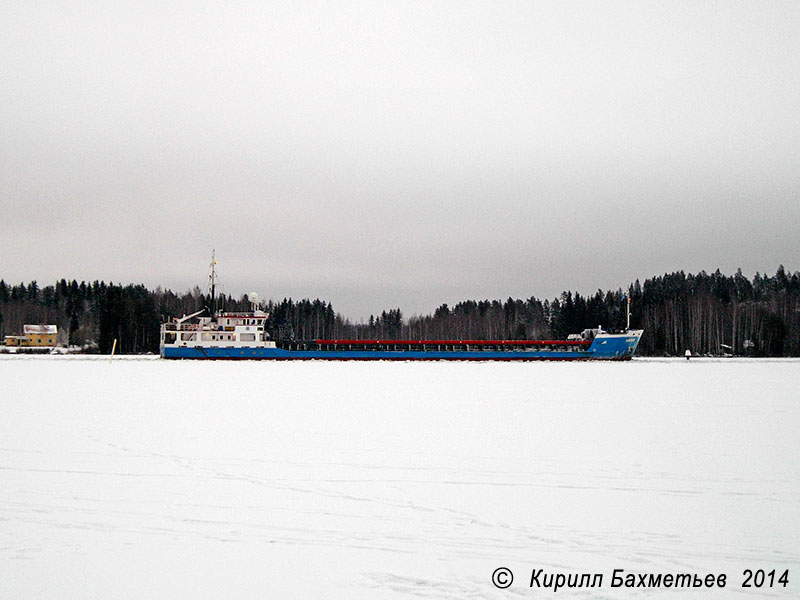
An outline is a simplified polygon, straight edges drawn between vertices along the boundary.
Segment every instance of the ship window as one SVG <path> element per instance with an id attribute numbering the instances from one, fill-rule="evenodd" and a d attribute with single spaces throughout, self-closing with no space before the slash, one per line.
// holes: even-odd
<path id="1" fill-rule="evenodd" d="M 255 334 L 251 333 L 244 333 L 240 335 L 240 341 L 247 342 L 251 341 L 255 341 Z"/>

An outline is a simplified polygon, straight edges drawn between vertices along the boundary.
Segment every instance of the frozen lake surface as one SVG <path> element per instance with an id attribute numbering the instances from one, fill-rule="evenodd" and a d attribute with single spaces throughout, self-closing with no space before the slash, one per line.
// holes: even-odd
<path id="1" fill-rule="evenodd" d="M 558 598 L 682 597 L 794 598 L 800 594 L 800 360 L 636 360 L 630 363 L 472 363 L 176 362 L 148 359 L 2 356 L 0 362 L 3 413 L 0 422 L 0 598 L 535 598 L 553 592 L 528 588 L 532 568 L 551 573 L 604 573 L 603 589 L 559 589 Z M 727 573 L 726 591 L 610 590 L 611 571 L 616 568 L 639 573 Z M 743 569 L 790 569 L 789 587 L 770 590 L 740 589 Z M 490 576 L 497 567 L 509 567 L 517 577 L 509 590 L 494 589 Z"/>

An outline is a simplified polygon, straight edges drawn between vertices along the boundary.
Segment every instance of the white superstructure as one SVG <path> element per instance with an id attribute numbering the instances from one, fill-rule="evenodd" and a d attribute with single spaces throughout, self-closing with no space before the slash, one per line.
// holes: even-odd
<path id="1" fill-rule="evenodd" d="M 177 348 L 182 347 L 216 348 L 274 348 L 276 343 L 269 339 L 269 335 L 265 330 L 265 323 L 269 314 L 259 310 L 249 312 L 220 312 L 214 317 L 200 317 L 203 311 L 175 319 L 169 323 L 161 324 L 161 346 Z"/>

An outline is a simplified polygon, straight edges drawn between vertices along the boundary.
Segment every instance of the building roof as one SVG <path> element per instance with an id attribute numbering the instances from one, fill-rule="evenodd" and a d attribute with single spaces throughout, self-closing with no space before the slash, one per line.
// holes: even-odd
<path id="1" fill-rule="evenodd" d="M 31 334 L 57 334 L 57 325 L 29 325 L 27 324 L 23 326 L 23 330 L 26 335 Z"/>

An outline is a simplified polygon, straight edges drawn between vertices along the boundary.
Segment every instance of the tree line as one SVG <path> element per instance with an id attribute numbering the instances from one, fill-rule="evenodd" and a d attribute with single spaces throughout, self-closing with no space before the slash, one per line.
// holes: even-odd
<path id="1" fill-rule="evenodd" d="M 429 314 L 405 318 L 399 308 L 384 311 L 356 324 L 338 313 L 329 302 L 318 299 L 268 301 L 260 307 L 271 315 L 267 326 L 274 339 L 564 339 L 568 334 L 599 326 L 613 332 L 626 327 L 626 303 L 630 297 L 632 308 L 631 327 L 645 329 L 638 353 L 652 356 L 679 355 L 689 348 L 694 354 L 726 354 L 764 356 L 800 356 L 800 272 L 788 274 L 781 265 L 773 277 L 757 273 L 750 281 L 739 269 L 732 277 L 719 272 L 688 274 L 680 271 L 635 282 L 625 290 L 599 291 L 586 296 L 568 290 L 555 299 L 464 300 L 451 307 L 444 303 Z M 160 324 L 173 318 L 210 308 L 211 299 L 197 287 L 179 294 L 159 287 L 152 291 L 141 285 L 122 285 L 97 281 L 90 283 L 64 280 L 41 288 L 36 281 L 11 285 L 0 279 L 0 335 L 21 334 L 23 324 L 58 324 L 60 343 L 83 347 L 87 351 L 109 353 L 116 338 L 119 353 L 158 353 Z M 246 296 L 236 298 L 223 294 L 216 298 L 216 307 L 233 311 L 251 308 Z"/>

